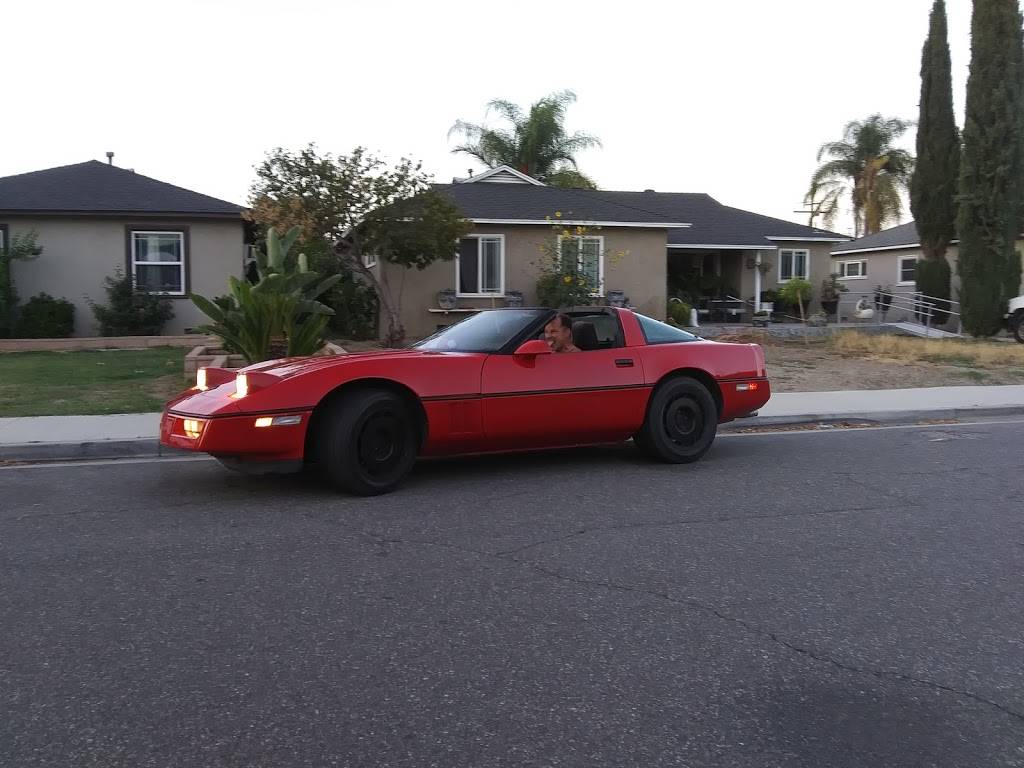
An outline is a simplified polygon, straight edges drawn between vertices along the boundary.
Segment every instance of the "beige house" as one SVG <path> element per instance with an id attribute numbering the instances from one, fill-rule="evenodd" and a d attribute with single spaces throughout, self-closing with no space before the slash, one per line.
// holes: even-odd
<path id="1" fill-rule="evenodd" d="M 240 206 L 168 184 L 107 163 L 89 162 L 0 178 L 0 247 L 19 234 L 34 232 L 43 251 L 37 259 L 12 263 L 14 286 L 22 302 L 40 291 L 75 304 L 75 336 L 98 336 L 98 329 L 87 299 L 105 304 L 104 280 L 119 268 L 134 275 L 138 284 L 172 299 L 174 316 L 164 329 L 165 334 L 179 334 L 207 321 L 187 296 L 192 292 L 208 296 L 225 294 L 229 275 L 243 275 L 245 232 Z"/>
<path id="2" fill-rule="evenodd" d="M 553 188 L 505 166 L 464 179 L 436 187 L 451 197 L 474 226 L 472 233 L 458 244 L 455 260 L 435 263 L 421 272 L 371 263 L 401 298 L 403 321 L 409 338 L 423 337 L 483 307 L 502 306 L 521 299 L 526 306 L 537 304 L 536 285 L 542 246 L 552 241 L 554 224 L 572 230 L 572 252 L 601 287 L 596 302 L 603 303 L 620 291 L 638 311 L 663 320 L 669 297 L 686 289 L 706 320 L 713 319 L 717 307 L 734 309 L 724 317 L 748 317 L 761 300 L 762 294 L 795 277 L 805 277 L 817 290 L 830 273 L 830 250 L 848 237 L 725 206 L 706 194 L 609 191 Z M 693 286 L 709 286 L 702 296 Z M 454 300 L 455 308 L 442 306 Z"/>
<path id="3" fill-rule="evenodd" d="M 917 261 L 924 257 L 914 221 L 835 246 L 831 252 L 832 270 L 840 276 L 840 282 L 848 288 L 842 307 L 850 310 L 858 297 L 872 299 L 877 287 L 894 294 L 912 297 L 916 294 L 915 274 Z M 952 298 L 958 301 L 960 286 L 958 271 L 958 241 L 954 240 L 947 250 L 946 257 L 952 269 Z M 895 303 L 886 318 L 893 321 L 911 319 L 912 313 L 909 301 L 899 302 L 908 308 L 897 308 Z M 1024 239 L 1017 241 L 1017 248 L 1024 264 Z M 1024 295 L 1024 281 L 1019 290 Z"/>

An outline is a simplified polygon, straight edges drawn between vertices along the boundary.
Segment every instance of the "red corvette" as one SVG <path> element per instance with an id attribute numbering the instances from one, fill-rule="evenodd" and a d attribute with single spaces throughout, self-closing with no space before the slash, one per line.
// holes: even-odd
<path id="1" fill-rule="evenodd" d="M 168 403 L 161 422 L 162 444 L 210 454 L 229 467 L 258 472 L 295 470 L 312 463 L 340 488 L 364 496 L 392 491 L 408 474 L 417 458 L 560 447 L 634 440 L 645 454 L 664 462 L 683 463 L 698 460 L 712 445 L 718 424 L 752 414 L 771 397 L 763 352 L 759 345 L 716 343 L 625 309 L 589 308 L 570 311 L 573 339 L 580 352 L 553 354 L 542 333 L 555 314 L 552 310 L 511 308 L 482 311 L 407 349 L 323 357 L 282 359 L 252 365 L 238 371 L 206 367 L 199 372 L 196 386 Z"/>

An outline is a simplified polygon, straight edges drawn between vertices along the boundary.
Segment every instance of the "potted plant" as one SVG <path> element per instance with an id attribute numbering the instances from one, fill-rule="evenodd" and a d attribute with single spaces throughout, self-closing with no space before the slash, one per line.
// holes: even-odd
<path id="1" fill-rule="evenodd" d="M 607 301 L 609 306 L 614 307 L 624 307 L 626 302 L 625 292 L 621 290 L 609 290 L 607 293 Z"/>
<path id="2" fill-rule="evenodd" d="M 830 277 L 822 281 L 821 298 L 821 304 L 823 312 L 827 315 L 836 315 L 841 294 L 848 291 L 847 287 L 839 282 L 839 275 L 833 272 Z"/>
<path id="3" fill-rule="evenodd" d="M 439 308 L 446 310 L 456 309 L 457 301 L 456 291 L 453 289 L 443 289 L 438 292 L 438 302 Z"/>

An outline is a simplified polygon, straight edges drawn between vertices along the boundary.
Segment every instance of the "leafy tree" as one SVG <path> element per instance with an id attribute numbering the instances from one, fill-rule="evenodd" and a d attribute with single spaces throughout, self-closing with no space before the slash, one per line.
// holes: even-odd
<path id="1" fill-rule="evenodd" d="M 948 245 L 955 238 L 957 185 L 960 161 L 960 136 L 954 119 L 950 57 L 947 35 L 947 24 L 944 0 L 935 0 L 931 13 L 929 33 L 923 47 L 921 69 L 921 91 L 916 148 L 917 158 L 910 186 L 910 202 L 925 259 L 918 267 L 916 274 L 917 290 L 926 295 L 940 299 L 940 309 L 948 307 L 947 301 L 951 294 L 951 271 L 945 257 Z M 943 322 L 948 315 L 943 314 L 938 319 Z"/>
<path id="2" fill-rule="evenodd" d="M 999 331 L 1007 300 L 1019 290 L 1021 271 L 1020 257 L 1015 250 L 1021 202 L 1022 62 L 1021 17 L 1016 0 L 975 0 L 972 17 L 972 54 L 967 89 L 958 219 L 959 247 L 958 267 L 961 278 L 961 304 L 965 331 L 976 336 L 989 336 Z"/>
<path id="3" fill-rule="evenodd" d="M 895 147 L 894 143 L 906 132 L 912 123 L 896 118 L 885 118 L 876 113 L 863 121 L 853 121 L 845 125 L 842 140 L 822 144 L 815 159 L 821 164 L 814 173 L 804 202 L 813 205 L 824 218 L 825 226 L 833 226 L 839 212 L 841 203 L 848 195 L 852 201 L 855 236 L 877 232 L 890 222 L 898 219 L 902 212 L 901 192 L 906 189 L 913 170 L 913 157 L 906 151 Z"/>
<path id="4" fill-rule="evenodd" d="M 778 291 L 779 297 L 789 304 L 798 307 L 802 322 L 805 317 L 805 308 L 808 306 L 812 296 L 812 286 L 810 282 L 802 278 L 793 278 L 782 284 Z"/>
<path id="5" fill-rule="evenodd" d="M 566 109 L 577 99 L 572 91 L 566 90 L 550 94 L 531 105 L 528 112 L 508 100 L 494 99 L 488 105 L 488 111 L 494 110 L 509 124 L 509 128 L 494 128 L 458 120 L 449 132 L 449 136 L 460 133 L 466 141 L 453 149 L 453 152 L 468 154 L 491 168 L 506 165 L 553 186 L 596 189 L 595 183 L 577 169 L 576 155 L 586 149 L 600 146 L 600 141 L 590 134 L 579 132 L 568 134 L 564 125 Z"/>
<path id="6" fill-rule="evenodd" d="M 12 262 L 19 260 L 29 260 L 38 257 L 42 252 L 42 248 L 38 246 L 36 233 L 31 232 L 13 236 L 0 251 L 0 337 L 7 337 L 11 335 L 15 327 L 16 313 L 18 298 L 13 281 L 12 268 Z"/>
<path id="7" fill-rule="evenodd" d="M 163 327 L 174 315 L 171 303 L 165 296 L 151 293 L 137 286 L 132 275 L 117 267 L 113 276 L 105 277 L 105 289 L 108 299 L 108 304 L 98 304 L 90 299 L 87 300 L 100 326 L 101 336 L 128 336 L 159 335 Z"/>
<path id="8" fill-rule="evenodd" d="M 305 238 L 325 237 L 333 244 L 333 253 L 349 271 L 360 276 L 374 290 L 385 329 L 383 335 L 389 345 L 400 346 L 406 334 L 401 319 L 401 284 L 408 269 L 423 269 L 437 261 L 454 259 L 456 242 L 472 228 L 450 198 L 431 188 L 431 177 L 421 170 L 421 165 L 405 158 L 392 167 L 358 147 L 350 155 L 319 155 L 313 144 L 296 154 L 277 148 L 257 170 L 258 179 L 250 191 L 255 218 L 262 221 L 277 220 L 299 226 Z M 373 268 L 366 267 L 363 256 L 373 256 L 380 266 Z M 392 285 L 398 267 L 399 285 Z"/>

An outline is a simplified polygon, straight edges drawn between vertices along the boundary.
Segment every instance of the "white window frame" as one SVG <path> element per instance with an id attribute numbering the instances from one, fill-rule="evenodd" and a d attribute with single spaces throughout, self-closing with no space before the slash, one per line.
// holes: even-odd
<path id="1" fill-rule="evenodd" d="M 868 260 L 862 259 L 863 260 L 843 261 L 838 263 L 839 268 L 838 272 L 840 280 L 858 280 L 867 279 L 867 272 Z M 848 275 L 847 270 L 848 266 L 853 264 L 858 265 L 858 270 L 859 274 L 855 275 Z"/>
<path id="2" fill-rule="evenodd" d="M 604 235 L 573 235 L 565 236 L 559 235 L 558 239 L 559 249 L 559 261 L 561 258 L 561 245 L 563 240 L 570 239 L 581 241 L 585 239 L 598 241 L 598 255 L 599 259 L 598 268 L 598 284 L 596 293 L 591 294 L 592 298 L 604 297 L 605 257 Z M 578 246 L 577 251 L 579 255 L 577 259 L 577 268 L 582 270 L 583 266 L 582 257 L 582 248 Z"/>
<path id="3" fill-rule="evenodd" d="M 809 249 L 791 249 L 780 249 L 778 252 L 778 282 L 781 284 L 787 282 L 795 277 L 797 277 L 810 281 L 810 276 L 811 258 Z M 782 267 L 785 254 L 796 254 L 798 253 L 804 254 L 805 274 L 801 275 L 792 275 L 788 278 L 782 277 Z"/>
<path id="4" fill-rule="evenodd" d="M 462 298 L 501 298 L 505 297 L 506 263 L 506 250 L 505 235 L 496 233 L 471 233 L 461 239 L 477 238 L 477 285 L 478 291 L 474 293 L 464 293 L 459 290 L 461 284 L 460 271 L 461 254 L 456 250 L 455 267 L 455 282 L 456 296 Z M 483 277 L 482 260 L 482 246 L 480 241 L 485 239 L 497 239 L 500 243 L 500 287 L 498 292 L 485 292 L 481 290 L 481 281 Z"/>
<path id="5" fill-rule="evenodd" d="M 5 238 L 6 234 L 6 229 L 2 226 L 0 226 L 0 251 L 3 251 L 6 247 L 6 242 Z"/>
<path id="6" fill-rule="evenodd" d="M 186 263 L 186 240 L 184 231 L 176 230 L 130 230 L 132 278 L 138 286 L 137 269 L 138 265 L 148 265 L 179 266 L 181 291 L 167 291 L 153 292 L 159 295 L 180 296 L 185 296 L 187 287 L 185 263 Z M 151 261 L 138 261 L 136 257 L 136 235 L 158 235 L 162 236 L 177 235 L 180 243 L 180 261 L 175 262 L 161 261 L 157 262 Z"/>
<path id="7" fill-rule="evenodd" d="M 378 263 L 378 257 L 374 254 L 363 254 L 361 257 L 362 263 L 365 268 L 370 269 L 376 267 Z"/>
<path id="8" fill-rule="evenodd" d="M 906 281 L 902 280 L 903 272 L 903 262 L 909 260 L 913 260 L 915 264 L 921 259 L 915 255 L 909 256 L 899 256 L 897 260 L 897 285 L 902 286 L 912 286 L 916 285 L 916 280 Z"/>

